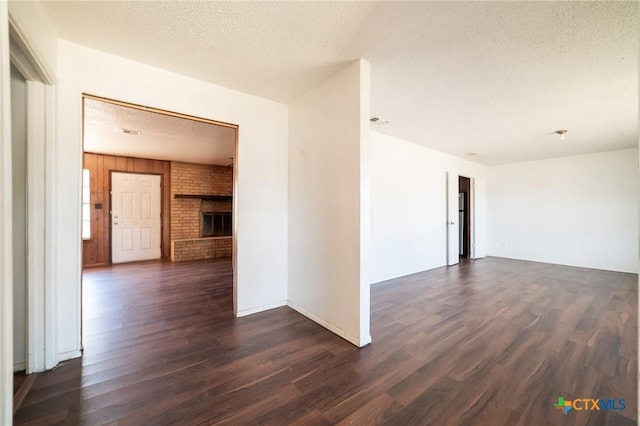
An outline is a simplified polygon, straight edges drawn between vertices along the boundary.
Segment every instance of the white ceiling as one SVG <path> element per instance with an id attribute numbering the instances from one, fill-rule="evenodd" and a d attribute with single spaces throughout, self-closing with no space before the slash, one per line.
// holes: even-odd
<path id="1" fill-rule="evenodd" d="M 92 99 L 84 99 L 84 150 L 88 152 L 164 160 L 171 160 L 228 166 L 232 165 L 235 147 L 235 128 L 201 122 L 114 104 Z M 123 130 L 133 130 L 136 134 L 127 133 Z"/>
<path id="2" fill-rule="evenodd" d="M 87 46 L 284 103 L 331 75 L 350 61 L 363 57 L 372 64 L 371 111 L 391 123 L 373 125 L 371 129 L 488 165 L 625 148 L 638 145 L 638 2 L 179 2 L 54 2 L 44 3 L 59 36 Z M 561 142 L 554 130 L 569 129 L 566 140 Z"/>

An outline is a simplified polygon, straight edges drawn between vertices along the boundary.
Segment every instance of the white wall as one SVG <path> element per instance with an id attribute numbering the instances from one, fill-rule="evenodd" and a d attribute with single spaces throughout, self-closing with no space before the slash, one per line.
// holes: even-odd
<path id="1" fill-rule="evenodd" d="M 237 311 L 242 315 L 285 304 L 287 288 L 287 171 L 288 109 L 285 105 L 228 89 L 60 40 L 58 62 L 57 145 L 54 160 L 55 178 L 59 188 L 55 200 L 57 238 L 55 243 L 58 254 L 56 276 L 59 303 L 58 324 L 60 360 L 79 355 L 80 343 L 80 275 L 81 271 L 80 208 L 82 133 L 82 92 L 231 123 L 239 124 L 239 151 L 237 161 Z"/>
<path id="2" fill-rule="evenodd" d="M 11 110 L 10 87 L 9 36 L 7 2 L 0 2 L 0 424 L 8 425 L 12 424 L 13 380 L 13 353 L 12 346 L 13 338 L 12 313 L 13 309 L 12 248 L 12 204 L 11 194 L 12 190 L 11 179 Z"/>
<path id="3" fill-rule="evenodd" d="M 483 257 L 486 252 L 486 237 L 485 228 L 486 208 L 484 186 L 486 167 L 406 141 L 372 131 L 371 136 L 371 283 L 378 282 L 446 265 L 447 245 L 446 220 L 446 184 L 445 175 L 447 171 L 476 180 L 475 201 L 476 257 Z"/>
<path id="4" fill-rule="evenodd" d="M 54 83 L 57 66 L 57 46 L 58 38 L 49 19 L 40 2 L 36 1 L 10 1 L 8 4 L 8 10 L 10 18 L 22 37 L 28 44 L 27 48 L 37 61 L 41 71 L 51 80 L 50 83 Z"/>
<path id="5" fill-rule="evenodd" d="M 27 267 L 26 260 L 27 247 L 26 240 L 26 219 L 27 215 L 26 194 L 26 153 L 27 149 L 26 130 L 27 89 L 25 80 L 18 70 L 11 66 L 11 93 L 12 167 L 13 248 L 13 338 L 13 362 L 15 371 L 24 370 L 26 357 L 26 290 Z"/>
<path id="6" fill-rule="evenodd" d="M 488 175 L 489 231 L 489 254 L 495 256 L 618 271 L 638 273 L 638 156 L 637 149 L 624 150 L 490 167 Z"/>
<path id="7" fill-rule="evenodd" d="M 290 103 L 289 114 L 289 305 L 305 315 L 358 346 L 370 343 L 369 322 L 369 296 L 366 253 L 367 213 L 362 211 L 362 206 L 367 204 L 368 193 L 361 188 L 366 185 L 367 170 L 369 93 L 369 64 L 358 60 Z"/>

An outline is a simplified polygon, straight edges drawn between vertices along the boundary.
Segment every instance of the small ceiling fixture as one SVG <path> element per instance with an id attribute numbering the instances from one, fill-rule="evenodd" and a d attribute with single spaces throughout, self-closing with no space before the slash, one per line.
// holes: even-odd
<path id="1" fill-rule="evenodd" d="M 124 128 L 122 129 L 123 133 L 133 135 L 137 135 L 135 136 L 141 135 L 142 132 L 137 130 L 130 129 L 126 129 Z"/>
<path id="2" fill-rule="evenodd" d="M 380 124 L 386 124 L 390 122 L 387 120 L 381 119 L 381 118 L 377 116 L 374 116 L 370 118 L 370 122 Z"/>
<path id="3" fill-rule="evenodd" d="M 560 140 L 564 141 L 565 139 L 565 134 L 569 131 L 566 129 L 561 129 L 554 132 L 555 133 L 559 135 L 560 135 Z"/>

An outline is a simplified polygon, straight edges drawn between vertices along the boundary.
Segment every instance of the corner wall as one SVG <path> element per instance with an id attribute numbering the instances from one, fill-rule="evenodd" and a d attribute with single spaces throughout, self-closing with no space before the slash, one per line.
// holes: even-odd
<path id="1" fill-rule="evenodd" d="M 447 265 L 447 214 L 446 172 L 475 179 L 475 198 L 474 205 L 476 257 L 484 257 L 486 253 L 485 220 L 486 216 L 485 187 L 486 166 L 468 161 L 406 141 L 372 131 L 371 140 L 371 283 L 378 282 Z"/>
<path id="2" fill-rule="evenodd" d="M 488 227 L 490 245 L 488 254 L 495 256 L 616 271 L 638 273 L 638 153 L 637 149 L 623 150 L 490 167 L 488 174 L 488 200 L 490 213 Z"/>
<path id="3" fill-rule="evenodd" d="M 357 346 L 364 346 L 370 342 L 369 321 L 369 292 L 367 271 L 368 229 L 368 168 L 369 64 L 363 61 L 356 61 L 318 86 L 302 95 L 291 103 L 289 109 L 289 272 L 288 305 Z"/>

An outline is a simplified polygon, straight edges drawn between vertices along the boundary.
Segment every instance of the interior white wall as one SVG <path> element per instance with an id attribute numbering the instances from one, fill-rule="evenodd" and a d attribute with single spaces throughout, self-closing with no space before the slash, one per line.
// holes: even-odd
<path id="1" fill-rule="evenodd" d="M 367 163 L 365 158 L 368 150 L 369 76 L 369 64 L 363 61 L 357 61 L 291 102 L 289 108 L 289 270 L 288 302 L 290 306 L 356 345 L 362 346 L 370 342 L 366 251 L 363 251 L 362 240 L 367 238 L 367 212 L 362 213 L 361 206 L 367 204 L 368 193 L 363 193 L 362 186 L 366 187 Z"/>
<path id="2" fill-rule="evenodd" d="M 489 234 L 489 255 L 496 256 L 617 271 L 638 273 L 638 149 L 623 150 L 490 167 L 488 172 Z"/>
<path id="3" fill-rule="evenodd" d="M 26 41 L 33 58 L 37 60 L 39 68 L 51 81 L 55 80 L 55 75 L 57 67 L 57 48 L 58 38 L 52 25 L 47 15 L 39 1 L 10 1 L 8 4 L 8 10 L 11 21 L 18 30 L 22 38 Z"/>
<path id="4" fill-rule="evenodd" d="M 12 222 L 11 145 L 11 110 L 10 85 L 9 32 L 7 2 L 0 2 L 0 424 L 7 425 L 12 424 L 13 388 L 13 351 L 12 347 L 13 337 L 13 307 L 12 250 Z"/>
<path id="5" fill-rule="evenodd" d="M 86 93 L 222 121 L 239 125 L 239 142 L 237 164 L 237 304 L 238 316 L 286 304 L 287 286 L 287 172 L 288 109 L 285 105 L 228 89 L 84 47 L 60 39 L 58 62 L 57 145 L 54 153 L 56 181 L 62 183 L 56 195 L 56 225 L 58 236 L 55 244 L 59 255 L 56 279 L 59 297 L 58 326 L 60 360 L 79 355 L 80 341 L 80 276 L 81 272 L 80 217 L 80 200 L 82 153 L 82 92 Z"/>
<path id="6" fill-rule="evenodd" d="M 371 273 L 370 282 L 374 283 L 446 265 L 447 258 L 446 177 L 447 172 L 475 179 L 475 229 L 476 257 L 484 257 L 486 253 L 486 234 L 485 230 L 486 212 L 485 189 L 486 166 L 459 158 L 377 132 L 371 131 Z"/>
<path id="7" fill-rule="evenodd" d="M 27 264 L 26 260 L 27 248 L 26 220 L 27 214 L 26 194 L 27 142 L 26 128 L 27 86 L 24 78 L 15 67 L 11 66 L 11 120 L 12 142 L 12 191 L 13 238 L 13 360 L 15 371 L 24 370 L 26 358 L 26 294 Z"/>

